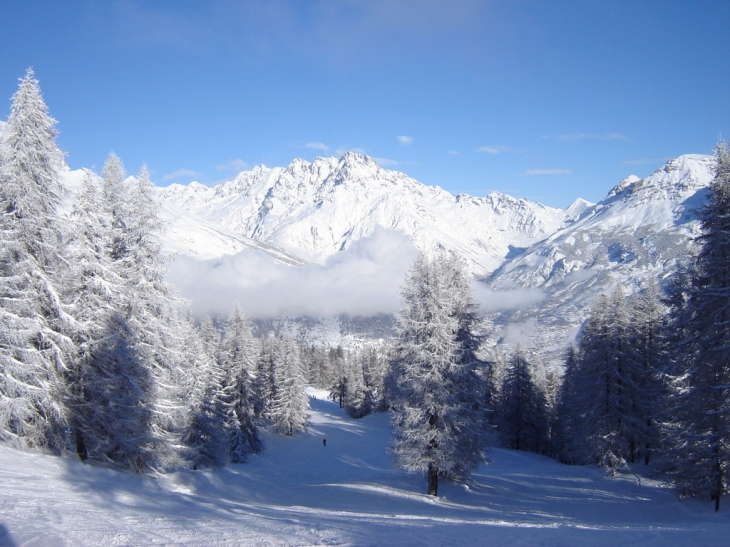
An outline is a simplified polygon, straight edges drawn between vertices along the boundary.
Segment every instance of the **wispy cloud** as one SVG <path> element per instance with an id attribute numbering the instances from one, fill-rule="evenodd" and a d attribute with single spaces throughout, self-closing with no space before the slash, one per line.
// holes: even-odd
<path id="1" fill-rule="evenodd" d="M 400 144 L 405 146 L 409 146 L 414 142 L 414 138 L 409 136 L 403 135 L 397 137 L 397 139 Z"/>
<path id="2" fill-rule="evenodd" d="M 335 151 L 335 155 L 339 157 L 342 156 L 348 152 L 352 152 L 364 155 L 368 155 L 364 149 L 356 147 L 352 147 L 340 146 Z"/>
<path id="3" fill-rule="evenodd" d="M 353 0 L 345 2 L 312 1 L 304 3 L 280 0 L 237 2 L 223 1 L 205 2 L 214 6 L 209 9 L 184 8 L 178 1 L 162 7 L 160 3 L 121 0 L 107 3 L 94 12 L 98 27 L 109 29 L 104 38 L 122 47 L 163 48 L 186 51 L 235 51 L 275 57 L 304 58 L 338 64 L 371 63 L 390 59 L 403 43 L 415 45 L 417 50 L 435 43 L 448 45 L 452 51 L 463 53 L 471 37 L 480 30 L 480 23 L 489 21 L 490 5 L 482 0 L 463 0 L 447 3 L 442 0 L 425 0 L 394 2 L 390 0 Z M 299 4 L 307 4 L 306 10 Z"/>
<path id="4" fill-rule="evenodd" d="M 572 174 L 574 170 L 568 169 L 533 169 L 525 171 L 527 175 L 565 175 Z"/>
<path id="5" fill-rule="evenodd" d="M 179 169 L 162 177 L 162 181 L 172 180 L 180 178 L 197 178 L 202 176 L 202 174 L 198 172 L 192 170 L 186 169 Z"/>
<path id="6" fill-rule="evenodd" d="M 666 158 L 643 159 L 625 160 L 620 163 L 627 165 L 642 165 L 662 163 L 666 162 L 672 158 L 664 157 Z"/>
<path id="7" fill-rule="evenodd" d="M 476 150 L 477 152 L 484 153 L 492 155 L 499 155 L 499 154 L 512 151 L 512 147 L 508 146 L 482 146 Z"/>
<path id="8" fill-rule="evenodd" d="M 451 151 L 448 151 L 448 155 L 453 156 L 460 156 L 461 154 L 461 152 L 453 150 L 449 150 Z"/>
<path id="9" fill-rule="evenodd" d="M 318 150 L 326 153 L 330 151 L 330 147 L 325 144 L 321 142 L 314 141 L 312 142 L 308 142 L 303 146 L 306 148 L 314 150 Z"/>
<path id="10" fill-rule="evenodd" d="M 629 140 L 629 137 L 620 133 L 614 132 L 608 132 L 603 134 L 581 133 L 562 134 L 554 137 L 548 136 L 542 137 L 546 139 L 552 139 L 565 142 L 566 141 L 591 140 L 598 140 L 602 141 L 611 140 Z"/>
<path id="11" fill-rule="evenodd" d="M 488 312 L 501 310 L 518 309 L 539 303 L 546 297 L 545 293 L 538 289 L 522 289 L 500 290 L 492 290 L 482 283 L 475 282 L 472 285 L 475 300 L 481 311 Z"/>
<path id="12" fill-rule="evenodd" d="M 248 168 L 249 164 L 245 161 L 239 158 L 230 160 L 229 160 L 222 164 L 216 166 L 216 170 L 221 171 L 226 171 L 239 172 L 244 170 Z"/>
<path id="13" fill-rule="evenodd" d="M 206 315 L 228 316 L 236 300 L 247 315 L 257 318 L 306 315 L 316 317 L 324 317 L 341 314 L 366 315 L 396 312 L 400 306 L 400 288 L 406 273 L 417 252 L 409 237 L 400 232 L 378 228 L 370 235 L 354 243 L 351 247 L 328 258 L 324 265 L 313 264 L 299 267 L 280 264 L 261 251 L 251 249 L 217 259 L 201 261 L 182 254 L 173 262 L 168 273 L 168 280 L 175 285 L 183 297 L 190 299 L 195 316 L 202 318 Z"/>
<path id="14" fill-rule="evenodd" d="M 395 160 L 384 158 L 373 158 L 381 167 L 392 166 L 396 166 L 400 164 L 401 163 L 396 160 Z"/>

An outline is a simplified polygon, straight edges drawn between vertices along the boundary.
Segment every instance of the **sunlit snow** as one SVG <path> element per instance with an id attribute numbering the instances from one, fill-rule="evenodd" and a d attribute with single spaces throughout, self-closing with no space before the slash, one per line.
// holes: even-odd
<path id="1" fill-rule="evenodd" d="M 566 466 L 543 456 L 498 449 L 490 451 L 491 465 L 482 465 L 466 485 L 442 483 L 439 499 L 425 495 L 425 478 L 393 469 L 388 452 L 390 432 L 387 414 L 375 414 L 360 420 L 350 419 L 320 391 L 310 391 L 310 427 L 304 434 L 291 438 L 267 434 L 265 451 L 246 463 L 213 470 L 181 472 L 156 478 L 142 477 L 33 452 L 20 452 L 0 444 L 0 547 L 89 546 L 159 546 L 198 547 L 339 545 L 344 546 L 402 546 L 569 545 L 726 546 L 730 531 L 727 508 L 716 514 L 709 503 L 679 501 L 672 491 L 643 476 L 641 467 L 612 480 L 593 467 Z"/>

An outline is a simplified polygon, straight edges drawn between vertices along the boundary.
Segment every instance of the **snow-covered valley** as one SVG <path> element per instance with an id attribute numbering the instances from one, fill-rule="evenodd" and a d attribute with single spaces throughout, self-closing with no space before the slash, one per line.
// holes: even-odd
<path id="1" fill-rule="evenodd" d="M 473 284 L 477 303 L 493 323 L 492 338 L 509 349 L 520 343 L 544 362 L 558 366 L 595 298 L 621 284 L 629 293 L 641 288 L 647 279 L 662 281 L 693 254 L 692 241 L 700 233 L 696 214 L 712 176 L 713 158 L 700 155 L 681 155 L 647 177 L 627 176 L 596 205 L 578 199 L 564 211 L 497 193 L 485 197 L 453 196 L 437 187 L 427 187 L 401 173 L 381 168 L 369 157 L 349 153 L 341 158 L 319 158 L 311 163 L 296 159 L 286 169 L 258 167 L 216 187 L 172 185 L 158 190 L 168 227 L 165 246 L 181 255 L 172 268 L 170 279 L 191 302 L 197 314 L 227 314 L 226 306 L 237 300 L 251 317 L 307 316 L 322 319 L 316 328 L 322 332 L 328 322 L 336 331 L 323 337 L 301 328 L 292 333 L 303 341 L 319 343 L 346 335 L 346 327 L 330 319 L 339 315 L 364 316 L 395 313 L 399 304 L 398 288 L 417 249 L 429 253 L 445 248 L 457 252 L 480 282 Z"/>
<path id="2" fill-rule="evenodd" d="M 566 466 L 546 457 L 495 448 L 489 454 L 491 464 L 481 466 L 465 485 L 443 483 L 439 498 L 425 495 L 425 478 L 395 470 L 389 456 L 390 431 L 388 414 L 375 414 L 356 421 L 346 416 L 335 403 L 324 399 L 324 392 L 310 391 L 310 426 L 306 432 L 293 438 L 266 434 L 264 453 L 251 456 L 248 463 L 212 470 L 178 472 L 155 479 L 84 464 L 74 460 L 15 450 L 0 444 L 0 547 L 52 547 L 161 546 L 196 547 L 345 545 L 350 546 L 471 546 L 475 545 L 554 546 L 666 546 L 726 546 L 730 527 L 727 508 L 716 514 L 709 503 L 680 501 L 674 492 L 651 479 L 643 466 L 609 479 L 596 467 Z"/>

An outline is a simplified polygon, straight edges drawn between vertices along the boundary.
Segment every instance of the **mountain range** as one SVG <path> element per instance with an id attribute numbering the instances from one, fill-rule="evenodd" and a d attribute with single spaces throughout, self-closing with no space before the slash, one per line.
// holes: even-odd
<path id="1" fill-rule="evenodd" d="M 609 191 L 606 197 L 595 205 L 579 198 L 564 211 L 496 192 L 483 197 L 453 195 L 438 187 L 428 187 L 402 173 L 381 167 L 370 157 L 350 152 L 339 158 L 317 158 L 311 163 L 298 158 L 285 168 L 256 167 L 212 188 L 195 182 L 188 185 L 174 184 L 157 190 L 168 227 L 163 240 L 167 249 L 199 261 L 212 261 L 215 268 L 228 256 L 250 248 L 268 254 L 277 264 L 290 268 L 309 268 L 333 262 L 384 229 L 402 233 L 418 249 L 429 253 L 444 248 L 459 253 L 478 282 L 475 286 L 477 298 L 488 317 L 493 341 L 511 348 L 517 341 L 547 363 L 560 363 L 565 348 L 573 341 L 595 298 L 621 284 L 630 292 L 650 278 L 662 281 L 695 252 L 693 241 L 700 231 L 696 213 L 714 173 L 712 156 L 686 155 L 671 160 L 647 178 L 629 176 Z M 326 319 L 313 329 L 311 319 L 299 330 L 299 336 L 340 328 L 342 336 L 355 322 L 361 327 L 368 322 Z M 382 334 L 383 319 L 379 316 L 377 333 Z"/>
<path id="2" fill-rule="evenodd" d="M 311 163 L 296 158 L 287 168 L 258 167 L 239 174 L 234 180 L 211 188 L 194 182 L 186 186 L 175 184 L 158 190 L 164 203 L 238 235 L 286 249 L 308 262 L 322 263 L 329 257 L 352 246 L 355 242 L 372 234 L 378 227 L 401 231 L 408 235 L 419 249 L 430 252 L 442 247 L 455 251 L 463 257 L 474 275 L 485 275 L 500 266 L 511 249 L 526 247 L 549 236 L 564 225 L 570 213 L 495 192 L 482 199 L 464 194 L 455 196 L 440 188 L 426 186 L 402 173 L 382 168 L 370 157 L 350 152 L 339 158 L 317 158 Z M 212 258 L 213 251 L 190 246 L 188 251 L 202 258 Z"/>

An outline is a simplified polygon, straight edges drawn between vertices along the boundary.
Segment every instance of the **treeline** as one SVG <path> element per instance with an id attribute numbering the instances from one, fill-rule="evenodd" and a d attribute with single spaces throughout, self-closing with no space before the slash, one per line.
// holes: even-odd
<path id="1" fill-rule="evenodd" d="M 427 475 L 429 493 L 436 495 L 439 477 L 461 481 L 481 462 L 490 443 L 549 455 L 571 464 L 596 464 L 613 473 L 635 462 L 654 463 L 684 496 L 706 496 L 717 503 L 728 490 L 730 467 L 730 156 L 723 142 L 716 149 L 716 174 L 700 214 L 702 231 L 695 256 L 670 279 L 648 284 L 627 297 L 620 288 L 598 299 L 566 359 L 564 377 L 536 378 L 536 365 L 521 347 L 505 361 L 486 359 L 480 323 L 463 263 L 450 253 L 418 256 L 405 280 L 394 342 L 345 351 L 340 348 L 302 347 L 286 335 L 255 338 L 252 325 L 236 308 L 225 322 L 194 324 L 188 307 L 163 280 L 167 264 L 158 237 L 161 226 L 147 169 L 128 179 L 120 159 L 111 153 L 99 176 L 89 171 L 69 215 L 62 206 L 66 197 L 59 179 L 64 160 L 55 143 L 55 121 L 49 115 L 30 69 L 16 92 L 0 147 L 0 438 L 15 445 L 71 455 L 140 472 L 223 465 L 242 461 L 262 449 L 261 427 L 291 436 L 307 426 L 306 385 L 324 388 L 350 416 L 358 418 L 379 410 L 392 411 L 394 456 L 401 467 Z"/>
<path id="2" fill-rule="evenodd" d="M 497 384 L 494 425 L 504 446 L 553 456 L 568 464 L 595 464 L 613 474 L 633 463 L 653 463 L 657 472 L 675 486 L 681 496 L 707 498 L 719 509 L 721 497 L 730 490 L 730 153 L 722 141 L 715 150 L 715 175 L 700 213 L 702 234 L 697 241 L 697 254 L 660 284 L 650 281 L 628 297 L 620 287 L 597 299 L 577 338 L 577 346 L 568 349 L 562 382 L 552 384 L 534 376 L 537 367 L 519 347 L 505 365 L 497 366 L 502 378 Z"/>

